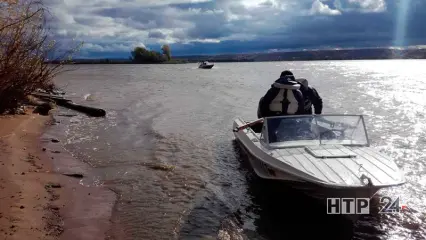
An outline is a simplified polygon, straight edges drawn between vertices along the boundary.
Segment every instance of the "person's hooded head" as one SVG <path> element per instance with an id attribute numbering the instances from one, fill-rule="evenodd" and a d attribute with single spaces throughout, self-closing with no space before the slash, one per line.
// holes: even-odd
<path id="1" fill-rule="evenodd" d="M 292 72 L 288 70 L 284 70 L 280 75 L 280 78 L 276 80 L 274 84 L 272 84 L 272 87 L 280 88 L 293 89 L 299 89 L 300 87 L 300 85 L 296 80 Z"/>
<path id="2" fill-rule="evenodd" d="M 282 72 L 281 71 L 280 78 L 283 78 L 287 80 L 288 81 L 295 81 L 295 78 L 292 72 L 288 70 L 286 70 Z"/>

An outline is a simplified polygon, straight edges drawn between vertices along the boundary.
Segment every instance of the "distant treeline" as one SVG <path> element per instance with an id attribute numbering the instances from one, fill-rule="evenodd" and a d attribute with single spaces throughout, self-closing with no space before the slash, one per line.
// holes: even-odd
<path id="1" fill-rule="evenodd" d="M 135 47 L 131 54 L 130 60 L 134 63 L 162 63 L 168 61 L 171 57 L 170 52 L 170 48 L 166 45 L 165 44 L 162 48 L 163 53 L 157 52 L 158 51 L 149 50 L 143 47 Z"/>
<path id="2" fill-rule="evenodd" d="M 131 56 L 127 59 L 112 59 L 108 58 L 102 59 L 74 59 L 70 64 L 169 64 L 186 63 L 187 61 L 183 59 L 172 59 L 171 54 L 170 46 L 164 44 L 161 49 L 162 51 L 161 53 L 157 51 L 147 49 L 143 47 L 135 47 L 131 52 Z M 60 63 L 53 61 L 49 63 Z"/>
<path id="3" fill-rule="evenodd" d="M 274 61 L 303 61 L 326 60 L 351 60 L 396 59 L 426 59 L 426 49 L 395 49 L 383 48 L 361 49 L 326 50 L 312 50 L 292 52 L 255 53 L 239 54 L 208 55 L 176 56 L 172 59 L 170 52 L 170 48 L 162 46 L 163 53 L 148 50 L 144 48 L 138 47 L 131 52 L 132 56 L 128 59 L 74 59 L 72 63 L 79 64 L 161 64 L 168 63 L 172 64 L 177 63 L 193 63 L 202 61 L 221 62 L 251 62 Z"/>

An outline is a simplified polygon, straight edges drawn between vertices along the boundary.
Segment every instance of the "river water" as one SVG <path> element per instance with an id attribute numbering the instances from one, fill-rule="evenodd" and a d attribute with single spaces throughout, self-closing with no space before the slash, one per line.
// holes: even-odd
<path id="1" fill-rule="evenodd" d="M 107 110 L 107 118 L 90 118 L 80 113 L 70 118 L 64 129 L 65 148 L 92 168 L 92 184 L 102 184 L 113 190 L 118 196 L 112 219 L 113 226 L 109 234 L 117 239 L 425 239 L 426 187 L 426 73 L 426 60 L 378 60 L 374 61 L 322 61 L 300 62 L 224 63 L 217 63 L 212 70 L 197 69 L 196 64 L 170 65 L 74 65 L 57 77 L 56 82 L 73 101 Z M 324 113 L 341 113 L 364 114 L 372 145 L 393 157 L 406 175 L 407 184 L 378 193 L 402 199 L 410 209 L 402 214 L 382 214 L 365 217 L 354 225 L 326 214 L 326 208 L 294 191 L 284 188 L 276 183 L 264 182 L 255 177 L 235 141 L 231 130 L 233 119 L 239 116 L 248 120 L 256 119 L 257 102 L 284 69 L 290 69 L 298 77 L 306 78 L 318 90 L 324 101 Z"/>

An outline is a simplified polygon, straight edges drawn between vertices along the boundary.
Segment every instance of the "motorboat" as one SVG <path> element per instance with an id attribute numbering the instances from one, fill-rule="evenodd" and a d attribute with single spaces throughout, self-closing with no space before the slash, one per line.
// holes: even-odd
<path id="1" fill-rule="evenodd" d="M 402 185 L 405 181 L 404 174 L 390 157 L 371 147 L 366 128 L 363 115 L 292 115 L 261 118 L 255 121 L 248 122 L 239 117 L 234 120 L 233 127 L 234 136 L 246 152 L 251 165 L 257 176 L 264 179 L 277 180 L 285 182 L 291 187 L 301 190 L 309 196 L 321 199 L 330 198 L 372 198 L 380 189 Z"/>
<path id="2" fill-rule="evenodd" d="M 199 62 L 199 68 L 205 69 L 209 69 L 213 68 L 214 64 L 207 61 L 202 61 L 204 62 Z"/>

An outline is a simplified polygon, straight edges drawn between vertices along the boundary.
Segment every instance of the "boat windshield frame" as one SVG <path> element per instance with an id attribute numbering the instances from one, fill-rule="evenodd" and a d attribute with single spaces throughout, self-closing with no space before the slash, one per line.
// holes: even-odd
<path id="1" fill-rule="evenodd" d="M 332 145 L 359 146 L 370 146 L 370 142 L 363 115 L 349 114 L 322 114 L 320 115 L 293 115 L 268 117 L 264 118 L 263 125 L 260 137 L 262 144 L 269 148 L 278 148 L 301 147 L 309 146 Z M 289 121 L 289 119 L 295 119 L 300 124 L 301 121 L 309 120 L 310 127 L 302 130 L 310 129 L 309 133 L 312 139 L 306 139 L 284 140 L 271 141 L 269 134 L 268 123 L 272 124 L 272 121 L 277 119 L 280 125 L 281 121 Z M 361 131 L 361 141 L 357 141 L 352 138 L 356 130 Z M 328 139 L 322 138 L 321 134 L 332 132 L 334 138 Z M 337 139 L 335 132 L 340 132 L 343 139 Z M 346 139 L 347 131 L 351 132 L 349 139 Z M 329 124 L 329 127 L 322 126 L 318 123 Z M 293 132 L 296 128 L 290 126 L 289 130 Z M 334 121 L 333 118 L 336 118 L 342 121 Z M 351 121 L 348 123 L 345 119 L 349 118 Z M 335 128 L 336 125 L 344 129 Z M 350 122 L 357 122 L 354 125 L 350 123 Z M 298 125 L 299 126 L 307 126 L 309 125 Z M 297 138 L 302 136 L 296 135 Z M 279 124 L 277 128 L 281 127 Z M 290 137 L 285 135 L 284 135 L 286 137 Z"/>

